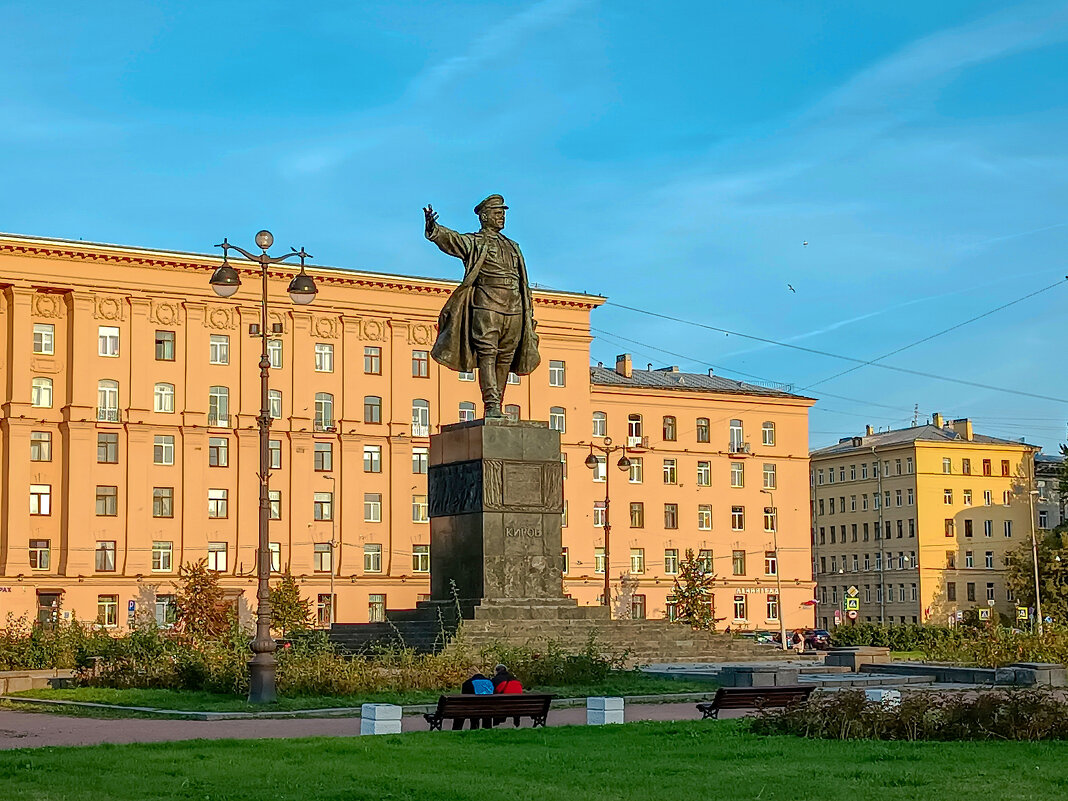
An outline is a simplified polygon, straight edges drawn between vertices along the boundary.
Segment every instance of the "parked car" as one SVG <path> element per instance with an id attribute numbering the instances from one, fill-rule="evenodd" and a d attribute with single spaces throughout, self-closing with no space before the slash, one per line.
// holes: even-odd
<path id="1" fill-rule="evenodd" d="M 806 648 L 811 648 L 815 650 L 828 650 L 830 647 L 830 634 L 827 630 L 817 629 L 806 629 L 804 633 L 805 638 Z"/>

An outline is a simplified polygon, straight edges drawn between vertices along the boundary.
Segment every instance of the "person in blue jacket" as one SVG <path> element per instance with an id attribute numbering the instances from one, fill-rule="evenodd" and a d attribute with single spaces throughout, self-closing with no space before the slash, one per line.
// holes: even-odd
<path id="1" fill-rule="evenodd" d="M 494 694 L 494 683 L 480 672 L 476 672 L 461 685 L 461 694 L 490 695 Z M 492 728 L 491 719 L 470 718 L 470 729 L 476 729 L 480 728 L 480 719 L 483 728 Z M 465 718 L 458 718 L 453 721 L 453 730 L 463 729 Z"/>

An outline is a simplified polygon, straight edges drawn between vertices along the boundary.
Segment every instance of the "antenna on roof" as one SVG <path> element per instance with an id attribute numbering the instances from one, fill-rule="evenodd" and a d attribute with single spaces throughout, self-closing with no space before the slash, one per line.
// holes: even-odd
<path id="1" fill-rule="evenodd" d="M 918 402 L 914 406 L 914 412 L 912 422 L 912 426 L 915 427 L 917 426 L 918 420 L 919 411 Z"/>

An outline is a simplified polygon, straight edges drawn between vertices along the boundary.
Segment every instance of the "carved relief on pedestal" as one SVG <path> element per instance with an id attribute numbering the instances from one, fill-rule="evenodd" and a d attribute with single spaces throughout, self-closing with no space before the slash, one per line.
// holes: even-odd
<path id="1" fill-rule="evenodd" d="M 104 295 L 93 295 L 93 319 L 113 321 L 120 321 L 125 319 L 125 299 L 117 297 Z"/>
<path id="2" fill-rule="evenodd" d="M 314 336 L 321 339 L 336 339 L 340 334 L 340 320 L 336 317 L 319 316 L 312 319 L 311 331 Z"/>
<path id="3" fill-rule="evenodd" d="M 33 316 L 45 318 L 62 318 L 64 315 L 65 305 L 62 296 L 57 294 L 36 293 L 33 297 L 32 306 L 32 312 Z"/>
<path id="4" fill-rule="evenodd" d="M 162 325 L 176 325 L 182 323 L 182 307 L 180 303 L 176 301 L 153 299 L 150 311 L 150 320 L 155 323 Z"/>
<path id="5" fill-rule="evenodd" d="M 204 327 L 220 330 L 229 330 L 237 327 L 238 319 L 237 311 L 234 307 L 218 306 L 212 306 L 207 309 L 204 318 Z"/>

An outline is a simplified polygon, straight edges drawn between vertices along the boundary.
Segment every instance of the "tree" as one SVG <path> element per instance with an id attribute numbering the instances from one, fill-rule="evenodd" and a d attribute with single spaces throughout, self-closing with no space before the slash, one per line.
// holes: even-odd
<path id="1" fill-rule="evenodd" d="M 674 595 L 676 600 L 677 620 L 688 624 L 694 629 L 715 630 L 712 606 L 713 592 L 712 588 L 716 577 L 705 559 L 695 559 L 693 549 L 687 549 L 674 580 Z"/>
<path id="2" fill-rule="evenodd" d="M 1038 557 L 1039 584 L 1043 616 L 1048 616 L 1060 621 L 1068 620 L 1068 530 L 1062 525 L 1038 541 Z M 1006 554 L 1006 585 L 1015 595 L 1020 606 L 1035 606 L 1035 594 L 1034 562 L 1030 542 Z"/>
<path id="3" fill-rule="evenodd" d="M 302 598 L 299 587 L 288 569 L 278 585 L 270 589 L 270 601 L 272 609 L 272 628 L 282 632 L 283 637 L 293 631 L 302 631 L 310 628 L 311 614 L 311 601 L 306 599 Z"/>
<path id="4" fill-rule="evenodd" d="M 615 619 L 624 620 L 632 619 L 633 613 L 633 600 L 638 584 L 638 579 L 628 572 L 620 574 L 619 588 L 614 594 L 612 603 L 613 609 L 612 615 Z"/>
<path id="5" fill-rule="evenodd" d="M 219 574 L 206 568 L 207 559 L 187 563 L 179 569 L 179 580 L 175 584 L 176 628 L 196 640 L 217 640 L 229 630 L 229 606 L 219 582 Z"/>

